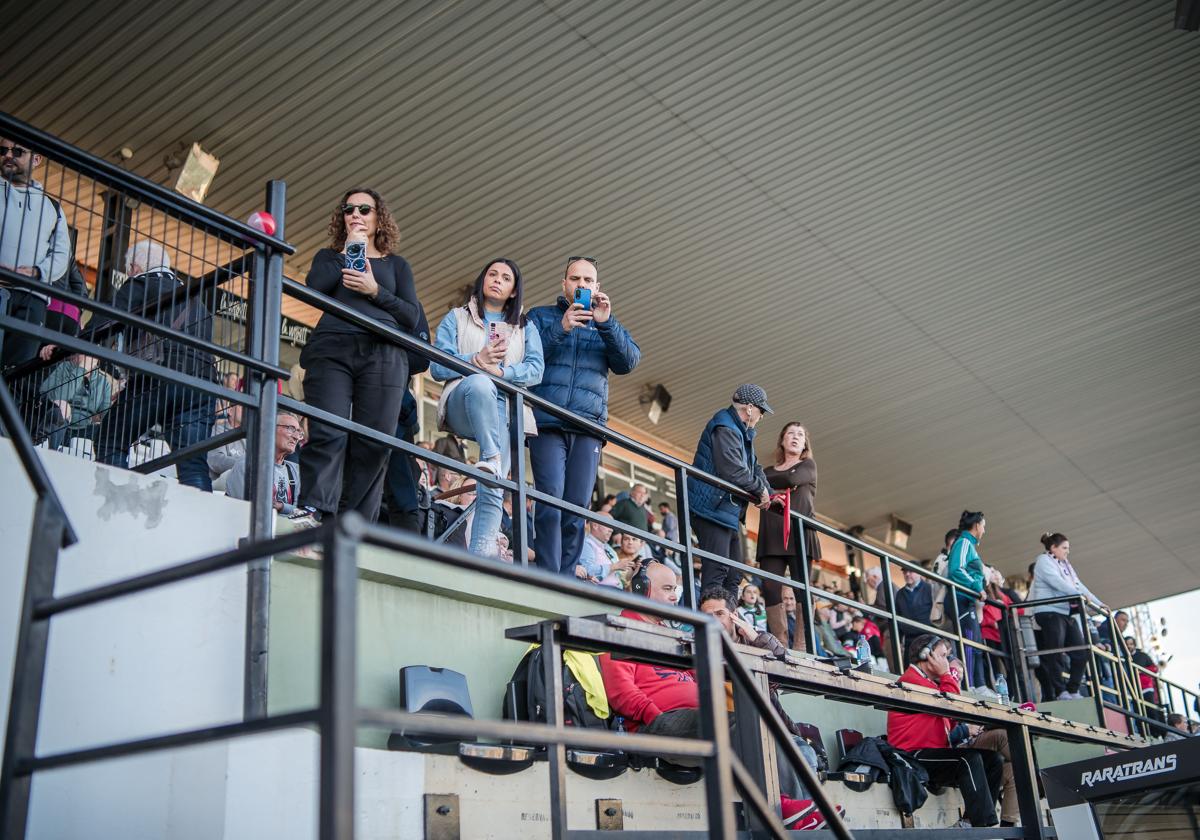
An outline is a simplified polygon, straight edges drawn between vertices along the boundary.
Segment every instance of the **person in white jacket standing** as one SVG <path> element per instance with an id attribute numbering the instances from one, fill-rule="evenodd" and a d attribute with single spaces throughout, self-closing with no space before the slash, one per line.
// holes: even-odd
<path id="1" fill-rule="evenodd" d="M 1098 606 L 1105 606 L 1082 582 L 1069 561 L 1070 544 L 1068 538 L 1060 533 L 1046 533 L 1040 539 L 1046 551 L 1037 557 L 1034 567 L 1034 578 L 1029 594 L 1029 601 L 1065 596 L 1082 595 Z M 1081 699 L 1080 689 L 1087 661 L 1087 651 L 1082 649 L 1066 653 L 1041 653 L 1043 684 L 1047 688 L 1045 700 Z M 1084 642 L 1082 630 L 1069 602 L 1035 606 L 1033 610 L 1042 633 L 1041 650 L 1045 651 L 1065 647 L 1083 646 Z M 1063 659 L 1069 659 L 1069 675 L 1064 683 L 1063 675 L 1066 665 Z"/>

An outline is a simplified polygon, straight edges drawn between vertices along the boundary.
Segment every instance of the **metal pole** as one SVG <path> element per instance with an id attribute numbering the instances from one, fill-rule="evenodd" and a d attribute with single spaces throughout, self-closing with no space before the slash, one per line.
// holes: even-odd
<path id="1" fill-rule="evenodd" d="M 1018 801 L 1021 822 L 1026 840 L 1042 840 L 1044 833 L 1041 821 L 1040 798 L 1034 750 L 1028 729 L 1021 724 L 1011 724 L 1006 727 L 1011 764 Z"/>
<path id="2" fill-rule="evenodd" d="M 356 513 L 349 513 L 331 530 L 325 543 L 325 557 L 322 571 L 321 630 L 320 733 L 320 777 L 319 840 L 354 840 L 354 753 L 356 734 L 356 631 L 357 547 L 363 521 Z"/>
<path id="3" fill-rule="evenodd" d="M 801 557 L 801 575 L 804 590 L 803 599 L 800 604 L 802 612 L 802 625 L 800 629 L 804 642 L 803 649 L 808 652 L 816 653 L 817 649 L 813 602 L 810 559 L 808 555 L 804 519 L 796 518 L 799 529 L 798 537 L 800 541 Z M 835 653 L 827 651 L 826 656 Z"/>
<path id="4" fill-rule="evenodd" d="M 679 527 L 679 539 L 684 549 L 681 559 L 681 570 L 683 581 L 683 606 L 692 609 L 696 609 L 695 573 L 691 541 L 690 505 L 687 487 L 687 470 L 683 467 L 677 467 L 675 473 L 677 516 Z"/>
<path id="5" fill-rule="evenodd" d="M 881 553 L 880 558 L 884 585 L 886 607 L 890 616 L 890 647 L 894 660 L 897 673 L 902 673 L 904 669 L 904 660 L 902 646 L 900 638 L 900 629 L 895 606 L 895 594 L 890 572 L 890 563 L 887 555 Z"/>
<path id="6" fill-rule="evenodd" d="M 724 840 L 734 840 L 736 829 L 732 806 L 733 794 L 732 772 L 729 760 L 730 744 L 722 656 L 721 629 L 715 621 L 707 620 L 695 626 L 694 649 L 697 682 L 701 699 L 700 716 L 700 739 L 713 743 L 714 755 L 704 760 L 704 775 L 709 837 Z"/>
<path id="7" fill-rule="evenodd" d="M 511 472 L 517 488 L 512 498 L 513 557 L 516 564 L 528 565 L 528 553 L 529 537 L 527 525 L 526 461 L 525 438 L 523 423 L 524 400 L 522 394 L 517 391 L 509 400 L 513 416 L 510 426 L 511 434 Z"/>
<path id="8" fill-rule="evenodd" d="M 275 515 L 273 504 L 273 471 L 277 397 L 277 382 L 252 371 L 248 377 L 248 392 L 256 401 L 247 434 L 247 484 L 252 488 L 250 536 L 253 541 L 273 537 Z M 268 714 L 269 619 L 271 557 L 265 557 L 247 564 L 246 634 L 244 668 L 244 717 L 251 720 Z M 247 320 L 247 352 L 254 358 L 274 364 L 278 363 L 281 310 L 283 255 L 260 247 L 255 252 L 251 294 L 251 315 Z M 286 183 L 273 179 L 266 186 L 266 209 L 275 219 L 279 238 L 284 236 L 286 197 Z"/>
<path id="9" fill-rule="evenodd" d="M 0 766 L 0 836 L 14 840 L 25 838 L 32 777 L 26 774 L 17 775 L 17 762 L 34 757 L 39 723 L 50 627 L 50 618 L 34 619 L 34 604 L 53 597 L 59 549 L 64 533 L 66 520 L 59 508 L 45 498 L 39 498 L 35 505 L 14 663 L 3 762 Z"/>
<path id="10" fill-rule="evenodd" d="M 1078 601 L 1080 608 L 1079 620 L 1081 625 L 1083 639 L 1087 647 L 1087 661 L 1089 678 L 1098 720 L 1096 725 L 1105 726 L 1105 713 L 1103 697 L 1103 688 L 1100 678 L 1100 672 L 1093 643 L 1086 601 L 1083 596 L 1079 596 Z"/>
<path id="11" fill-rule="evenodd" d="M 542 622 L 540 629 L 542 652 L 543 679 L 549 701 L 546 706 L 546 722 L 548 726 L 557 728 L 562 726 L 563 716 L 562 649 L 557 637 L 558 624 L 553 621 Z M 551 824 L 551 837 L 555 840 L 562 840 L 567 836 L 566 767 L 565 747 L 561 739 L 547 746 Z"/>

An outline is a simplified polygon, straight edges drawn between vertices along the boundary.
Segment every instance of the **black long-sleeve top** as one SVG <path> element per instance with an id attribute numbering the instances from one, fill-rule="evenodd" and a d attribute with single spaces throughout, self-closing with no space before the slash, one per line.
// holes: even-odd
<path id="1" fill-rule="evenodd" d="M 410 333 L 417 324 L 420 316 L 420 309 L 411 268 L 404 258 L 397 255 L 369 259 L 379 290 L 374 299 L 346 288 L 342 282 L 343 254 L 331 249 L 321 249 L 314 257 L 306 282 L 309 287 L 326 295 L 385 325 Z M 330 313 L 322 314 L 313 335 L 332 333 L 366 334 L 365 330 Z"/>

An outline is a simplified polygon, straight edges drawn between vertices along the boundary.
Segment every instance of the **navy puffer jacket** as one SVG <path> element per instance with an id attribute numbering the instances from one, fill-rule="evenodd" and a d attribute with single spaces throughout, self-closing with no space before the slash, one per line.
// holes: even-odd
<path id="1" fill-rule="evenodd" d="M 613 317 L 603 324 L 590 323 L 565 332 L 560 321 L 569 304 L 565 297 L 560 296 L 556 305 L 536 307 L 529 312 L 527 317 L 536 327 L 542 340 L 545 362 L 545 367 L 541 383 L 531 389 L 534 394 L 595 422 L 605 425 L 608 414 L 608 373 L 626 374 L 632 371 L 640 361 L 640 349 L 623 326 Z M 539 430 L 563 428 L 563 421 L 535 408 L 534 413 Z"/>

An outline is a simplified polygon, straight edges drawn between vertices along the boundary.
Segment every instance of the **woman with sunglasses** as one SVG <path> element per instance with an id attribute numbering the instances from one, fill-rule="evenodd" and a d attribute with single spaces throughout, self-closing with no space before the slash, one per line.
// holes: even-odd
<path id="1" fill-rule="evenodd" d="M 399 240 L 399 230 L 380 194 L 368 188 L 348 190 L 333 212 L 329 228 L 332 244 L 315 255 L 305 283 L 311 288 L 388 327 L 411 333 L 421 315 L 411 268 L 405 259 L 391 252 Z M 409 363 L 404 349 L 328 312 L 322 316 L 301 355 L 300 364 L 305 370 L 304 388 L 306 403 L 390 435 L 394 433 L 409 375 Z M 301 451 L 302 505 L 313 508 L 318 518 L 352 509 L 374 522 L 380 505 L 389 450 L 384 446 L 315 421 L 310 422 L 310 440 Z M 346 257 L 348 243 L 365 244 L 365 263 L 353 268 Z"/>
<path id="2" fill-rule="evenodd" d="M 501 258 L 487 264 L 477 277 L 468 304 L 451 310 L 437 327 L 435 346 L 507 382 L 527 387 L 540 383 L 544 367 L 542 344 L 538 330 L 522 313 L 523 280 L 516 262 Z M 479 373 L 465 376 L 435 362 L 429 369 L 434 379 L 445 383 L 438 405 L 439 428 L 478 441 L 480 452 L 476 468 L 503 479 L 509 472 L 511 448 L 509 428 L 508 399 L 489 377 Z M 468 549 L 477 554 L 490 557 L 499 555 L 497 539 L 502 521 L 502 489 L 480 484 L 476 498 L 476 507 Z M 537 434 L 531 409 L 526 405 L 522 425 L 526 434 Z"/>

